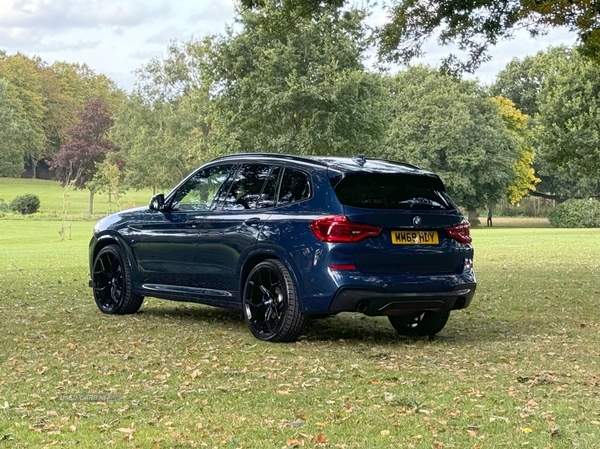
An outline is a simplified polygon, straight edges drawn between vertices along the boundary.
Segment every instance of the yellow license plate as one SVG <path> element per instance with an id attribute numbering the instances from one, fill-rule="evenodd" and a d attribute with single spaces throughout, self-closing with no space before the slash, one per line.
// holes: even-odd
<path id="1" fill-rule="evenodd" d="M 401 230 L 392 231 L 391 235 L 393 244 L 415 244 L 432 245 L 439 244 L 439 240 L 437 231 L 423 231 Z"/>

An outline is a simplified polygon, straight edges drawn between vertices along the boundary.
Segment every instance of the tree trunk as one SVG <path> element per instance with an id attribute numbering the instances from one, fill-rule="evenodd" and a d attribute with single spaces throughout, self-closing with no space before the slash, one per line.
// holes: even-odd
<path id="1" fill-rule="evenodd" d="M 33 162 L 32 165 L 32 179 L 37 179 L 37 162 Z"/>
<path id="2" fill-rule="evenodd" d="M 468 208 L 468 219 L 472 227 L 476 227 L 480 225 L 481 223 L 478 217 L 478 214 L 477 209 L 472 209 Z"/>
<path id="3" fill-rule="evenodd" d="M 468 209 L 468 220 L 472 223 L 474 223 L 476 219 L 477 221 L 478 215 L 477 210 L 475 209 Z"/>
<path id="4" fill-rule="evenodd" d="M 89 206 L 89 214 L 92 215 L 93 213 L 93 208 L 94 194 L 94 190 L 92 189 L 90 189 Z"/>

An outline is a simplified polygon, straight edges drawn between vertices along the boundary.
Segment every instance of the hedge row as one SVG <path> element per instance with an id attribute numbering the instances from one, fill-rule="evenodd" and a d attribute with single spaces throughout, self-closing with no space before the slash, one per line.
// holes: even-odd
<path id="1" fill-rule="evenodd" d="M 549 212 L 548 218 L 552 226 L 563 228 L 591 228 L 600 227 L 600 201 L 595 200 L 575 199 L 570 199 L 558 205 Z"/>

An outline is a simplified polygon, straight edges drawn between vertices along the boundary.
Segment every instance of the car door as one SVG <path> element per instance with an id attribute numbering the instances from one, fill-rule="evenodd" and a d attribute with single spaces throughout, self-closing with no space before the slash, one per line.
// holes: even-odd
<path id="1" fill-rule="evenodd" d="M 207 288 L 232 293 L 231 300 L 236 300 L 238 296 L 240 266 L 246 254 L 255 248 L 258 235 L 263 224 L 271 214 L 274 203 L 275 192 L 281 168 L 263 164 L 252 164 L 248 163 L 240 166 L 233 177 L 228 189 L 224 191 L 213 212 L 205 217 L 199 243 L 199 274 Z"/>
<path id="2" fill-rule="evenodd" d="M 202 278 L 198 276 L 199 272 L 199 238 L 204 220 L 214 206 L 215 199 L 232 171 L 232 165 L 218 165 L 201 169 L 192 175 L 167 198 L 164 210 L 155 213 L 163 215 L 155 220 L 140 224 L 138 230 L 140 237 L 138 247 L 138 265 L 144 284 L 155 284 L 151 288 L 169 291 L 172 286 L 200 288 L 204 287 Z"/>

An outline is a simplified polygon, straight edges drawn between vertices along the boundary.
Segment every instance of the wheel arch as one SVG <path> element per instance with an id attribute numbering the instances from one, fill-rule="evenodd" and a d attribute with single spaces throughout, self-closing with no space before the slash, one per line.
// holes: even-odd
<path id="1" fill-rule="evenodd" d="M 244 287 L 248 276 L 254 267 L 263 261 L 271 259 L 278 260 L 284 264 L 290 274 L 295 286 L 298 298 L 302 307 L 302 292 L 299 286 L 299 282 L 295 270 L 293 266 L 285 255 L 285 253 L 279 252 L 273 249 L 264 249 L 260 250 L 257 250 L 251 253 L 245 258 L 243 263 L 240 268 L 239 275 L 239 299 L 241 303 L 243 301 Z"/>
<path id="2" fill-rule="evenodd" d="M 131 250 L 123 241 L 118 234 L 114 234 L 105 234 L 98 237 L 96 242 L 90 255 L 90 265 L 91 271 L 93 267 L 94 262 L 99 252 L 104 248 L 110 245 L 118 245 L 127 256 L 127 261 L 133 274 L 137 277 L 137 268 L 133 262 L 134 256 Z"/>

